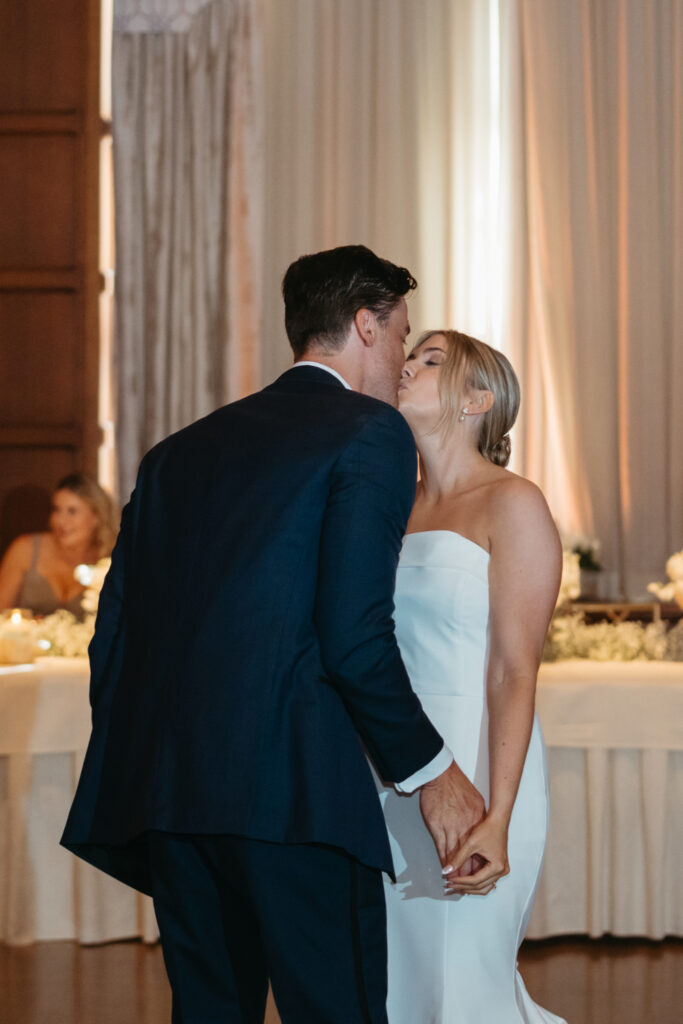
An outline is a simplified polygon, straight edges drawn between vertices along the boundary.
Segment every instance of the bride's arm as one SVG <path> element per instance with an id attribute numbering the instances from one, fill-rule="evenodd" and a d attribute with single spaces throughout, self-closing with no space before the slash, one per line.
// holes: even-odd
<path id="1" fill-rule="evenodd" d="M 449 890 L 456 892 L 487 892 L 493 881 L 507 873 L 507 831 L 523 768 L 533 723 L 536 682 L 545 637 L 555 604 L 561 575 L 561 547 L 557 532 L 543 495 L 534 485 L 520 478 L 513 477 L 498 488 L 499 493 L 489 510 L 491 554 L 489 570 L 490 611 L 490 650 L 487 683 L 489 728 L 490 801 L 486 820 L 472 832 L 457 860 L 465 873 L 473 866 L 468 857 L 478 856 L 487 862 L 487 867 L 465 878 L 451 879 Z"/>
<path id="2" fill-rule="evenodd" d="M 539 490 L 527 481 L 515 480 L 505 487 L 508 493 L 501 495 L 500 508 L 495 510 L 491 546 L 490 577 L 490 653 L 487 686 L 489 714 L 490 816 L 506 826 L 509 822 L 522 773 L 533 722 L 537 673 L 541 661 L 545 636 L 555 605 L 561 576 L 562 558 L 560 541 L 545 500 Z"/>

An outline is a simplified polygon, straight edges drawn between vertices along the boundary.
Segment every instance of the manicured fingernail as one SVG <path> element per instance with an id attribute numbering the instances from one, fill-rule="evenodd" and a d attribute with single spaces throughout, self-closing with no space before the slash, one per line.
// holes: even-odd
<path id="1" fill-rule="evenodd" d="M 453 871 L 454 870 L 452 866 L 448 865 L 442 869 L 442 875 L 447 875 Z"/>

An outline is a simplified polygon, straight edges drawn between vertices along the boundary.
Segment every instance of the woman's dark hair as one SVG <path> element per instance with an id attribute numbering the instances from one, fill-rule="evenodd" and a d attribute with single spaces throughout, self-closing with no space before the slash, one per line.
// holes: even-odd
<path id="1" fill-rule="evenodd" d="M 362 308 L 370 309 L 381 323 L 385 322 L 402 296 L 417 287 L 417 283 L 408 270 L 379 257 L 363 245 L 349 245 L 301 257 L 288 268 L 283 280 L 282 290 L 285 303 L 285 326 L 295 358 L 300 358 L 313 341 L 328 352 L 341 348 L 355 314 Z"/>

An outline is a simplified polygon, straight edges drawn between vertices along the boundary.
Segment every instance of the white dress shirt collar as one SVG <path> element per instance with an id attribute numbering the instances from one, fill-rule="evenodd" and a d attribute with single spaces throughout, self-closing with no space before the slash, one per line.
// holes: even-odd
<path id="1" fill-rule="evenodd" d="M 295 362 L 292 369 L 303 366 L 312 366 L 326 371 L 338 379 L 347 390 L 352 390 L 352 388 L 339 372 L 327 365 L 318 362 L 307 360 L 304 360 Z"/>

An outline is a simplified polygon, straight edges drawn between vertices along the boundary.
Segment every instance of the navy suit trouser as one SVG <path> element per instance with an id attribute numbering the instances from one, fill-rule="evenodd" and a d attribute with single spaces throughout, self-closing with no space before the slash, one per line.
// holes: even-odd
<path id="1" fill-rule="evenodd" d="M 362 865 L 336 848 L 312 845 L 278 844 L 231 836 L 189 836 L 154 831 L 149 837 L 154 902 L 166 967 L 173 994 L 173 1024 L 259 1024 L 263 1023 L 269 978 L 282 1024 L 386 1024 L 386 918 L 381 873 Z"/>

